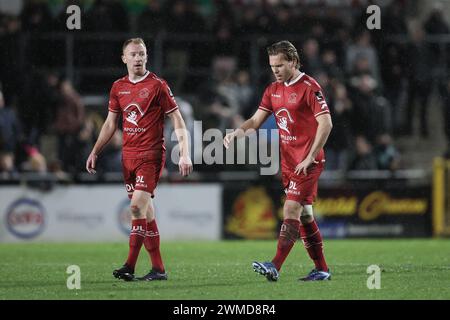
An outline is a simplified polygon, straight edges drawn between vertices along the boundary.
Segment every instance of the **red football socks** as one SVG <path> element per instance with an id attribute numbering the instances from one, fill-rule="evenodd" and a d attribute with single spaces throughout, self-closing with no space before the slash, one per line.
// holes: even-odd
<path id="1" fill-rule="evenodd" d="M 272 262 L 279 271 L 284 262 L 295 243 L 298 238 L 298 233 L 300 222 L 295 219 L 285 219 L 282 224 L 278 240 L 277 251 L 275 256 L 272 261 Z"/>
<path id="2" fill-rule="evenodd" d="M 144 245 L 146 249 L 150 256 L 152 264 L 152 268 L 160 272 L 164 272 L 164 267 L 160 252 L 160 238 L 158 229 L 155 218 L 152 221 L 147 223 L 147 231 L 146 236 L 144 241 Z"/>
<path id="3" fill-rule="evenodd" d="M 319 229 L 315 220 L 310 223 L 301 225 L 299 229 L 301 238 L 306 249 L 310 257 L 314 262 L 316 269 L 320 271 L 329 271 L 323 254 L 323 247 L 321 234 Z"/>
<path id="4" fill-rule="evenodd" d="M 138 219 L 132 220 L 132 226 L 130 234 L 129 243 L 129 252 L 128 257 L 126 263 L 128 266 L 134 270 L 138 256 L 139 256 L 139 252 L 144 241 L 146 232 L 146 218 Z"/>

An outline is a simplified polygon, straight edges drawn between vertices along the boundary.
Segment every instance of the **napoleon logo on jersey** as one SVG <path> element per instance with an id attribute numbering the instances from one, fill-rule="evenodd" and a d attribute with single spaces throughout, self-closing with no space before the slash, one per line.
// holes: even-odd
<path id="1" fill-rule="evenodd" d="M 279 129 L 282 130 L 286 131 L 289 135 L 290 133 L 290 132 L 288 128 L 288 123 L 292 123 L 294 122 L 289 112 L 286 108 L 283 108 L 278 111 L 277 111 L 275 115 L 276 115 L 278 122 Z"/>
<path id="2" fill-rule="evenodd" d="M 131 123 L 137 126 L 137 115 L 136 111 L 129 111 L 126 120 Z"/>
<path id="3" fill-rule="evenodd" d="M 135 125 L 135 126 L 139 126 L 138 125 L 139 118 L 143 116 L 144 114 L 143 112 L 137 103 L 131 103 L 123 110 L 126 112 L 127 112 L 125 120 Z"/>

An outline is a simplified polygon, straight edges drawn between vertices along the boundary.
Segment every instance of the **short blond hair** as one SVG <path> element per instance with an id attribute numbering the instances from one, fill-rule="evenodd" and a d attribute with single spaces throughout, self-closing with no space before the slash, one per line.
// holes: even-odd
<path id="1" fill-rule="evenodd" d="M 125 48 L 131 43 L 136 44 L 142 44 L 146 49 L 146 46 L 144 40 L 141 38 L 129 38 L 131 39 L 127 39 L 123 44 L 122 48 L 122 52 L 124 52 Z"/>

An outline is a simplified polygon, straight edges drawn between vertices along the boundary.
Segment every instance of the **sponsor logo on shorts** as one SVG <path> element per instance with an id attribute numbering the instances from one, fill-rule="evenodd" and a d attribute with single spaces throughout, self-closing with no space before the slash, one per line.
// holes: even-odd
<path id="1" fill-rule="evenodd" d="M 135 189 L 133 184 L 125 184 L 125 186 L 127 193 L 133 193 Z"/>
<path id="2" fill-rule="evenodd" d="M 137 176 L 136 179 L 136 183 L 135 187 L 147 188 L 147 185 L 144 180 L 144 176 Z"/>
<path id="3" fill-rule="evenodd" d="M 299 195 L 300 195 L 300 191 L 298 189 L 297 191 L 297 186 L 296 182 L 292 181 L 290 181 L 289 184 L 289 186 L 286 193 L 288 194 Z"/>

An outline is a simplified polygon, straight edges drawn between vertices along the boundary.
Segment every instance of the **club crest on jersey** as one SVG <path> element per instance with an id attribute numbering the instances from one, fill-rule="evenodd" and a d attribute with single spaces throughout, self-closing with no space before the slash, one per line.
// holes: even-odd
<path id="1" fill-rule="evenodd" d="M 150 92 L 149 89 L 145 88 L 144 88 L 140 90 L 139 93 L 139 97 L 144 99 L 149 97 Z"/>
<path id="2" fill-rule="evenodd" d="M 277 122 L 278 125 L 280 130 L 286 131 L 289 135 L 291 134 L 288 128 L 288 123 L 292 123 L 294 122 L 289 112 L 286 108 L 281 108 L 283 109 L 278 110 L 275 115 L 276 116 L 278 121 Z"/>
<path id="3" fill-rule="evenodd" d="M 292 93 L 292 95 L 291 93 L 288 99 L 288 103 L 296 103 L 297 101 L 297 95 L 296 93 Z"/>
<path id="4" fill-rule="evenodd" d="M 135 125 L 136 126 L 138 126 L 139 117 L 142 117 L 144 114 L 140 107 L 137 103 L 132 103 L 130 104 L 123 110 L 127 112 L 125 120 Z"/>

